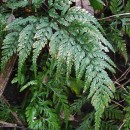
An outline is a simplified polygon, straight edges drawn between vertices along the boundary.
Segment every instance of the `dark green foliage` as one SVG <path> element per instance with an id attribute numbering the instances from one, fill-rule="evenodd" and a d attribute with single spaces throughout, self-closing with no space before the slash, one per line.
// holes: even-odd
<path id="1" fill-rule="evenodd" d="M 130 96 L 128 92 L 127 94 L 125 96 L 126 101 L 127 105 L 124 109 L 125 113 L 126 113 L 125 115 L 124 122 L 123 120 L 124 124 L 124 128 L 125 130 L 129 130 L 130 128 Z M 128 91 L 129 93 L 130 91 L 130 87 L 128 85 Z"/>
<path id="2" fill-rule="evenodd" d="M 115 86 L 108 74 L 108 70 L 110 74 L 115 73 L 115 65 L 108 55 L 108 52 L 114 52 L 114 50 L 122 55 L 126 61 L 128 60 L 125 40 L 123 39 L 125 33 L 130 35 L 129 22 L 127 18 L 120 19 L 116 18 L 112 21 L 106 21 L 111 26 L 104 31 L 97 19 L 85 10 L 78 7 L 73 6 L 75 1 L 73 0 L 48 0 L 47 2 L 44 0 L 37 0 L 14 1 L 10 0 L 4 3 L 4 7 L 15 12 L 17 17 L 17 18 L 3 28 L 2 27 L 2 32 L 6 31 L 7 34 L 2 42 L 2 48 L 1 69 L 4 71 L 6 63 L 14 53 L 18 56 L 18 73 L 13 81 L 14 83 L 18 82 L 21 86 L 20 91 L 28 91 L 27 98 L 23 107 L 23 111 L 25 111 L 29 128 L 36 130 L 44 128 L 46 130 L 60 130 L 64 128 L 68 130 L 74 126 L 70 123 L 76 120 L 70 118 L 75 114 L 76 116 L 82 113 L 87 115 L 83 115 L 82 123 L 75 127 L 74 128 L 78 130 L 117 130 L 121 121 L 124 120 L 126 129 L 130 127 L 127 118 L 129 115 L 129 107 L 124 108 L 127 112 L 124 118 L 123 114 L 123 110 L 111 102 L 112 99 L 116 100 L 120 100 L 122 97 L 118 89 L 114 96 Z M 117 14 L 122 13 L 124 8 L 121 0 L 112 0 L 110 3 L 110 9 L 112 14 Z M 104 1 L 100 0 L 95 1 L 91 0 L 91 5 L 96 9 L 103 10 Z M 88 102 L 92 104 L 94 108 L 91 113 L 82 112 L 82 107 Z M 19 10 L 26 11 L 26 9 L 30 10 L 25 16 L 24 13 L 18 14 L 16 12 Z M 127 1 L 125 11 L 128 11 L 129 3 Z M 73 99 L 69 98 L 73 92 Z M 41 9 L 45 6 L 44 11 Z M 112 42 L 112 45 L 108 42 Z"/>
<path id="3" fill-rule="evenodd" d="M 0 113 L 1 111 L 0 115 L 0 119 L 4 121 L 8 121 L 12 120 L 11 110 L 8 105 L 4 102 L 2 98 L 0 100 Z"/>
<path id="4" fill-rule="evenodd" d="M 124 39 L 123 40 L 123 35 L 119 30 L 114 27 L 112 29 L 112 25 L 111 28 L 111 33 L 107 36 L 111 38 L 109 39 L 112 40 L 113 46 L 117 52 L 123 56 L 126 62 L 128 61 L 128 57 L 127 52 L 126 43 Z M 111 35 L 112 32 L 113 35 Z M 113 26 L 115 26 L 114 24 Z"/>
<path id="5" fill-rule="evenodd" d="M 110 3 L 110 5 L 111 3 L 110 8 L 113 14 L 116 14 L 121 13 L 121 12 L 123 8 L 123 4 L 122 0 L 111 0 Z"/>
<path id="6" fill-rule="evenodd" d="M 88 130 L 86 129 L 94 130 L 93 124 L 94 118 L 93 118 L 94 116 L 94 112 L 92 112 L 88 114 L 87 113 L 86 117 L 85 117 L 83 122 L 82 122 L 80 127 L 75 130 Z"/>
<path id="7" fill-rule="evenodd" d="M 65 69 L 67 78 L 68 80 L 71 73 L 72 66 L 74 66 L 77 80 L 79 80 L 83 77 L 85 77 L 85 85 L 83 91 L 85 92 L 89 86 L 90 88 L 90 92 L 87 98 L 92 98 L 92 105 L 96 108 L 95 119 L 95 129 L 99 129 L 100 119 L 105 107 L 108 106 L 108 102 L 113 98 L 113 93 L 115 90 L 114 86 L 111 80 L 105 70 L 106 69 L 111 70 L 109 71 L 114 72 L 113 68 L 114 64 L 111 60 L 106 54 L 109 48 L 113 51 L 113 49 L 109 42 L 104 38 L 99 30 L 100 26 L 96 19 L 87 12 L 79 8 L 74 7 L 70 8 L 71 1 L 67 0 L 65 2 L 61 1 L 57 1 L 53 2 L 49 1 L 49 16 L 51 19 L 50 21 L 48 17 L 43 17 L 40 19 L 36 17 L 32 16 L 25 18 L 19 18 L 15 20 L 5 28 L 10 31 L 13 30 L 13 33 L 9 33 L 6 37 L 3 44 L 2 58 L 2 69 L 7 61 L 13 54 L 17 52 L 19 57 L 18 64 L 18 80 L 20 84 L 22 68 L 26 60 L 30 54 L 33 48 L 33 57 L 32 57 L 35 75 L 37 75 L 36 69 L 36 61 L 39 54 L 42 49 L 48 42 L 50 47 L 49 51 L 51 56 L 55 57 L 57 69 L 58 74 L 62 68 L 62 63 L 67 64 Z M 61 16 L 55 11 L 57 10 L 61 11 Z M 13 48 L 10 51 L 10 45 Z M 66 107 L 65 103 L 62 108 Z M 55 91 L 58 90 L 53 90 L 55 96 Z M 15 37 L 18 39 L 16 41 Z M 11 45 L 14 44 L 14 47 Z M 10 39 L 9 41 L 6 39 Z"/>

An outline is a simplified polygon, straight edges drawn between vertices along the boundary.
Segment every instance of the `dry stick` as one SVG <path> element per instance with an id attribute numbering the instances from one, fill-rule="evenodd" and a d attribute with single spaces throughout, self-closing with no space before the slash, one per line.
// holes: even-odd
<path id="1" fill-rule="evenodd" d="M 2 127 L 17 127 L 17 124 L 9 123 L 4 121 L 0 121 L 0 124 L 3 124 L 1 125 L 3 126 L 0 125 L 1 128 Z"/>
<path id="2" fill-rule="evenodd" d="M 125 82 L 125 83 L 122 84 L 118 83 L 126 79 L 126 77 L 129 73 L 130 71 L 130 67 L 117 79 L 116 80 L 114 83 L 118 85 L 120 86 L 118 87 L 122 87 L 125 91 L 126 93 L 130 93 L 124 88 L 124 84 L 125 85 L 130 82 L 130 79 Z"/>
<path id="3" fill-rule="evenodd" d="M 125 107 L 117 102 L 113 100 L 112 101 L 112 102 L 121 107 L 124 109 Z"/>
<path id="4" fill-rule="evenodd" d="M 124 80 L 130 71 L 130 66 L 118 79 L 117 78 L 115 82 L 120 82 Z"/>
<path id="5" fill-rule="evenodd" d="M 23 130 L 27 130 L 29 128 L 24 128 L 20 126 L 19 126 L 16 124 L 3 121 L 0 121 L 0 125 L 1 123 L 0 128 L 8 127 L 13 128 L 18 128 Z"/>

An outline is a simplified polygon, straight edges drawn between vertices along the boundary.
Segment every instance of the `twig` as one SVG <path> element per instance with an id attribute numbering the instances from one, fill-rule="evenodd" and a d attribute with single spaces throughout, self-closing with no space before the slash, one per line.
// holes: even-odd
<path id="1" fill-rule="evenodd" d="M 126 87 L 125 89 L 123 85 L 118 83 L 119 82 L 113 82 L 118 85 L 120 86 L 118 87 L 122 87 L 126 93 L 130 93 L 126 90 Z"/>
<path id="2" fill-rule="evenodd" d="M 124 86 L 128 83 L 130 82 L 130 79 L 129 79 L 124 83 L 121 85 Z"/>
<path id="3" fill-rule="evenodd" d="M 0 125 L 1 123 L 0 128 L 7 127 L 14 128 L 18 128 L 23 130 L 27 130 L 29 128 L 24 128 L 21 126 L 19 126 L 16 124 L 3 121 L 0 121 Z"/>
<path id="4" fill-rule="evenodd" d="M 130 13 L 124 13 L 120 14 L 112 15 L 111 16 L 99 19 L 97 20 L 101 21 L 104 20 L 108 21 L 115 18 L 123 16 L 130 16 Z"/>
<path id="5" fill-rule="evenodd" d="M 4 125 L 2 127 L 17 127 L 17 124 L 9 123 L 8 122 L 0 121 L 0 124 Z M 1 127 L 1 126 L 0 126 Z"/>
<path id="6" fill-rule="evenodd" d="M 121 107 L 124 109 L 124 106 L 113 100 L 112 101 L 112 102 Z"/>
<path id="7" fill-rule="evenodd" d="M 124 80 L 129 73 L 130 71 L 130 66 L 118 79 L 117 78 L 115 82 L 120 82 Z"/>

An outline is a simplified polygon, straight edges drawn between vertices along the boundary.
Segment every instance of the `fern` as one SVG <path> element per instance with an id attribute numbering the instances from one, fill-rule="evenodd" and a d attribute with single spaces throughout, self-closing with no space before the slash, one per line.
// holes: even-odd
<path id="1" fill-rule="evenodd" d="M 27 6 L 28 4 L 28 0 L 24 0 L 22 1 L 23 0 L 19 1 L 15 0 L 11 1 L 13 0 L 8 0 L 6 4 L 7 7 L 10 8 L 14 10 L 15 9 L 19 9 L 17 8 L 21 7 L 19 8 Z"/>
<path id="2" fill-rule="evenodd" d="M 58 118 L 53 109 L 52 109 L 48 107 L 47 108 L 47 104 L 49 105 L 52 103 L 48 101 L 43 101 L 43 100 L 41 101 L 37 100 L 39 104 L 33 104 L 33 102 L 31 106 L 30 104 L 28 108 L 27 106 L 26 112 L 27 120 L 29 124 L 30 128 L 37 130 L 37 129 L 41 129 L 43 127 L 45 129 L 49 129 L 60 130 L 60 128 L 58 122 L 59 122 Z M 39 116 L 42 114 L 42 117 Z M 48 126 L 46 124 L 47 122 Z M 44 117 L 43 115 L 44 113 Z"/>
<path id="3" fill-rule="evenodd" d="M 20 73 L 21 73 L 22 68 L 23 64 L 30 53 L 31 49 L 32 49 L 33 41 L 33 36 L 34 26 L 32 25 L 27 25 L 19 34 L 19 38 L 18 42 L 19 42 L 17 51 L 19 52 L 19 60 L 18 67 L 19 65 L 18 72 L 19 75 L 17 76 L 20 77 Z M 20 80 L 20 79 L 19 77 L 19 82 Z"/>
<path id="4" fill-rule="evenodd" d="M 2 50 L 3 48 L 2 55 L 2 60 L 1 58 L 2 61 L 1 66 L 3 71 L 4 69 L 4 67 L 7 62 L 13 54 L 17 52 L 17 46 L 18 42 L 17 44 L 18 38 L 18 33 L 16 32 L 11 32 L 13 33 L 8 33 L 10 34 L 6 35 L 6 37 L 3 42 L 4 47 L 3 45 Z"/>
<path id="5" fill-rule="evenodd" d="M 33 54 L 33 63 L 35 74 L 36 76 L 36 71 L 37 67 L 36 66 L 36 62 L 37 58 L 40 53 L 41 49 L 45 47 L 45 46 L 48 42 L 48 38 L 49 40 L 52 34 L 52 27 L 51 29 L 50 24 L 48 18 L 46 18 L 42 19 L 44 18 L 40 19 L 40 23 L 36 28 L 36 33 L 34 37 L 36 40 L 33 44 L 33 49 L 34 47 Z"/>
<path id="6" fill-rule="evenodd" d="M 75 130 L 86 130 L 91 129 L 89 130 L 94 130 L 94 128 L 92 124 L 93 124 L 94 117 L 93 119 L 94 116 L 94 112 L 90 112 L 92 113 L 87 114 L 85 117 L 83 122 L 82 122 L 80 127 Z"/>
<path id="7" fill-rule="evenodd" d="M 110 3 L 111 4 L 110 8 L 113 14 L 117 14 L 121 12 L 123 8 L 123 5 L 122 0 L 111 0 Z"/>
<path id="8" fill-rule="evenodd" d="M 29 94 L 32 94 L 31 101 L 26 109 L 26 115 L 28 124 L 31 129 L 37 130 L 42 128 L 51 130 L 52 129 L 56 130 L 60 130 L 60 122 L 58 114 L 57 115 L 56 111 L 53 106 L 54 106 L 52 101 L 46 99 L 49 95 L 50 92 L 49 92 L 48 88 L 44 88 L 45 86 L 44 87 L 42 83 L 43 77 L 44 76 L 40 73 L 37 77 L 35 81 L 32 81 L 26 85 L 22 87 L 21 91 L 22 90 L 27 88 L 25 86 L 31 85 L 30 91 L 31 93 Z M 43 92 L 45 91 L 48 91 L 48 93 Z"/>
<path id="9" fill-rule="evenodd" d="M 130 1 L 127 1 L 125 8 L 125 12 L 128 12 L 130 8 Z"/>
<path id="10" fill-rule="evenodd" d="M 36 7 L 38 7 L 42 5 L 42 2 L 43 4 L 45 0 L 32 0 L 32 4 Z"/>
<path id="11" fill-rule="evenodd" d="M 58 88 L 54 88 L 50 87 L 52 86 L 52 84 L 47 86 L 48 87 L 49 87 L 53 93 L 53 102 L 55 103 L 55 107 L 56 111 L 61 112 L 59 113 L 63 114 L 64 117 L 63 118 L 65 119 L 66 123 L 66 128 L 68 124 L 68 121 L 70 114 L 69 104 L 67 98 L 67 97 L 63 91 L 63 90 Z M 53 81 L 53 85 L 56 85 L 54 83 Z"/>
<path id="12" fill-rule="evenodd" d="M 117 52 L 118 50 L 122 56 L 123 54 L 123 56 L 127 62 L 128 59 L 127 54 L 126 44 L 124 39 L 123 41 L 122 35 L 121 37 L 119 32 L 115 32 L 115 34 L 113 38 L 114 43 L 116 43 L 115 47 L 117 48 Z"/>
<path id="13" fill-rule="evenodd" d="M 130 98 L 129 93 L 125 94 L 126 105 L 127 104 L 125 108 L 124 109 L 125 113 L 125 117 L 123 121 L 124 123 L 124 130 L 129 130 L 130 128 Z M 128 85 L 127 89 L 128 87 L 128 92 L 130 91 L 130 87 Z"/>
<path id="14" fill-rule="evenodd" d="M 106 121 L 108 122 L 102 121 L 101 130 L 117 130 L 118 128 L 118 127 L 114 121 Z"/>
<path id="15" fill-rule="evenodd" d="M 130 29 L 129 18 L 123 18 L 122 21 L 123 30 L 129 37 L 130 35 Z"/>
<path id="16" fill-rule="evenodd" d="M 0 119 L 6 121 L 11 121 L 12 116 L 11 113 L 12 111 L 10 107 L 9 109 L 9 106 L 4 102 L 2 98 L 0 100 Z"/>
<path id="17" fill-rule="evenodd" d="M 33 129 L 40 129 L 42 128 L 51 130 L 52 129 L 56 130 L 60 130 L 60 126 L 61 120 L 60 122 L 59 117 L 63 114 L 64 116 L 62 117 L 64 121 L 65 119 L 66 124 L 66 128 L 67 127 L 69 115 L 70 115 L 69 107 L 69 103 L 68 102 L 67 97 L 64 91 L 58 86 L 62 85 L 60 84 L 56 81 L 53 78 L 52 82 L 48 82 L 44 83 L 40 82 L 42 81 L 44 76 L 40 73 L 38 76 L 36 81 L 31 81 L 21 88 L 21 90 L 23 90 L 27 88 L 27 86 L 31 85 L 31 87 L 30 89 L 33 96 L 29 105 L 26 110 L 26 114 L 27 120 L 29 124 L 29 127 Z M 50 100 L 49 99 L 50 93 L 52 96 L 52 101 Z M 45 92 L 46 90 L 47 92 L 47 93 Z M 46 77 L 49 78 L 51 77 Z M 38 91 L 39 89 L 39 93 Z M 53 87 L 54 86 L 56 87 Z"/>
<path id="18" fill-rule="evenodd" d="M 71 106 L 71 111 L 74 112 L 79 112 L 82 106 L 86 103 L 88 99 L 87 100 L 87 96 L 82 96 L 76 100 L 75 101 Z"/>
<path id="19" fill-rule="evenodd" d="M 116 119 L 121 119 L 122 118 L 123 120 L 123 112 L 118 108 L 120 107 L 113 105 L 111 105 L 107 108 L 106 109 L 104 113 L 104 118 L 106 118 L 107 120 L 107 118 L 112 120 L 113 118 L 113 120 Z"/>
<path id="20" fill-rule="evenodd" d="M 4 35 L 4 31 L 3 31 L 6 25 L 6 18 L 7 16 L 0 13 L 0 39 L 2 42 Z M 0 44 L 1 46 L 1 42 Z M 1 12 L 2 12 L 2 11 L 1 10 Z"/>
<path id="21" fill-rule="evenodd" d="M 92 98 L 91 102 L 95 109 L 95 130 L 99 130 L 102 115 L 105 109 L 113 96 L 115 89 L 114 85 L 107 73 L 106 69 L 114 73 L 114 68 L 115 66 L 111 59 L 106 54 L 109 50 L 109 49 L 113 51 L 113 47 L 111 45 L 103 36 L 101 32 L 102 28 L 95 18 L 85 10 L 75 7 L 70 8 L 72 1 L 68 0 L 58 0 L 54 1 L 50 0 L 48 2 L 49 9 L 48 12 L 48 16 L 41 16 L 41 19 L 34 16 L 30 16 L 26 18 L 18 18 L 11 23 L 6 27 L 9 32 L 13 30 L 13 32 L 9 33 L 5 38 L 3 45 L 2 57 L 2 68 L 4 68 L 6 61 L 15 53 L 17 53 L 19 57 L 18 62 L 18 72 L 19 82 L 20 84 L 21 71 L 23 66 L 25 62 L 33 51 L 33 55 L 32 59 L 34 68 L 35 76 L 37 76 L 37 67 L 36 62 L 39 55 L 42 49 L 47 44 L 49 44 L 49 52 L 52 57 L 55 58 L 56 62 L 57 74 L 60 74 L 60 72 L 63 68 L 62 65 L 65 64 L 66 66 L 65 70 L 67 79 L 69 79 L 72 71 L 72 67 L 74 66 L 76 77 L 77 80 L 84 79 L 85 84 L 83 92 L 90 91 L 88 98 Z M 32 129 L 38 122 L 39 124 L 39 119 L 33 124 L 30 123 L 34 121 L 33 118 L 38 116 L 40 112 L 45 114 L 49 118 L 42 122 L 51 124 L 53 129 L 59 129 L 57 122 L 57 120 L 53 121 L 52 122 L 52 118 L 57 118 L 54 111 L 47 106 L 52 103 L 47 101 L 44 102 L 48 104 L 45 108 L 42 100 L 41 104 L 36 104 L 31 103 L 30 107 L 28 107 L 26 114 L 28 118 L 29 123 Z M 44 110 L 39 110 L 38 105 L 44 106 Z M 67 97 L 59 97 L 59 99 L 65 101 Z M 41 0 L 36 3 L 41 5 Z M 6 45 L 8 45 L 7 48 L 8 51 L 5 51 Z M 57 90 L 53 90 L 55 96 Z M 40 128 L 40 126 L 36 126 L 36 130 Z M 67 107 L 65 104 L 62 108 Z M 8 36 L 11 41 L 8 41 Z M 13 44 L 15 47 L 11 48 Z M 39 98 L 37 102 L 40 102 Z M 37 113 L 35 109 L 38 109 Z M 14 39 L 15 37 L 19 40 Z M 59 11 L 61 13 L 56 13 Z M 50 113 L 52 114 L 51 118 Z M 50 128 L 50 125 L 47 126 Z M 33 107 L 35 105 L 36 108 Z"/>

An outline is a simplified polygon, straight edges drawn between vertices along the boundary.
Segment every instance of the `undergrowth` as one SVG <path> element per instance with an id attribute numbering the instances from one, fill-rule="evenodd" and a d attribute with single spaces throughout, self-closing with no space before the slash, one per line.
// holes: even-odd
<path id="1" fill-rule="evenodd" d="M 109 54 L 110 53 L 116 52 L 122 55 L 127 63 L 128 59 L 126 43 L 124 37 L 130 35 L 129 22 L 129 16 L 127 13 L 129 10 L 130 3 L 129 1 L 123 4 L 123 0 L 111 0 L 108 9 L 111 13 L 112 17 L 103 18 L 103 12 L 98 20 L 87 11 L 78 7 L 74 7 L 75 1 L 73 0 L 37 0 L 39 1 L 34 0 L 30 1 L 26 0 L 22 1 L 13 0 L 9 0 L 2 3 L 0 17 L 2 17 L 0 35 L 1 33 L 2 48 L 1 69 L 4 74 L 6 62 L 14 55 L 18 55 L 18 67 L 17 72 L 12 82 L 19 84 L 20 90 L 26 92 L 22 107 L 22 113 L 25 113 L 26 121 L 23 121 L 25 125 L 27 124 L 29 128 L 36 130 L 42 129 L 49 130 L 59 130 L 64 129 L 69 130 L 73 129 L 82 130 L 115 130 L 121 127 L 127 130 L 130 128 L 129 121 L 129 89 L 123 90 L 125 89 L 115 87 L 115 82 L 109 77 L 115 74 L 116 66 Z M 95 9 L 102 10 L 104 9 L 104 1 L 96 0 L 95 5 L 93 0 L 90 0 L 91 4 Z M 90 104 L 91 111 L 87 112 L 88 108 L 86 104 Z M 120 100 L 124 100 L 122 107 L 118 103 Z M 2 105 L 0 109 L 4 111 Z M 81 110 L 86 107 L 85 111 Z M 107 29 L 106 26 L 110 26 Z"/>

